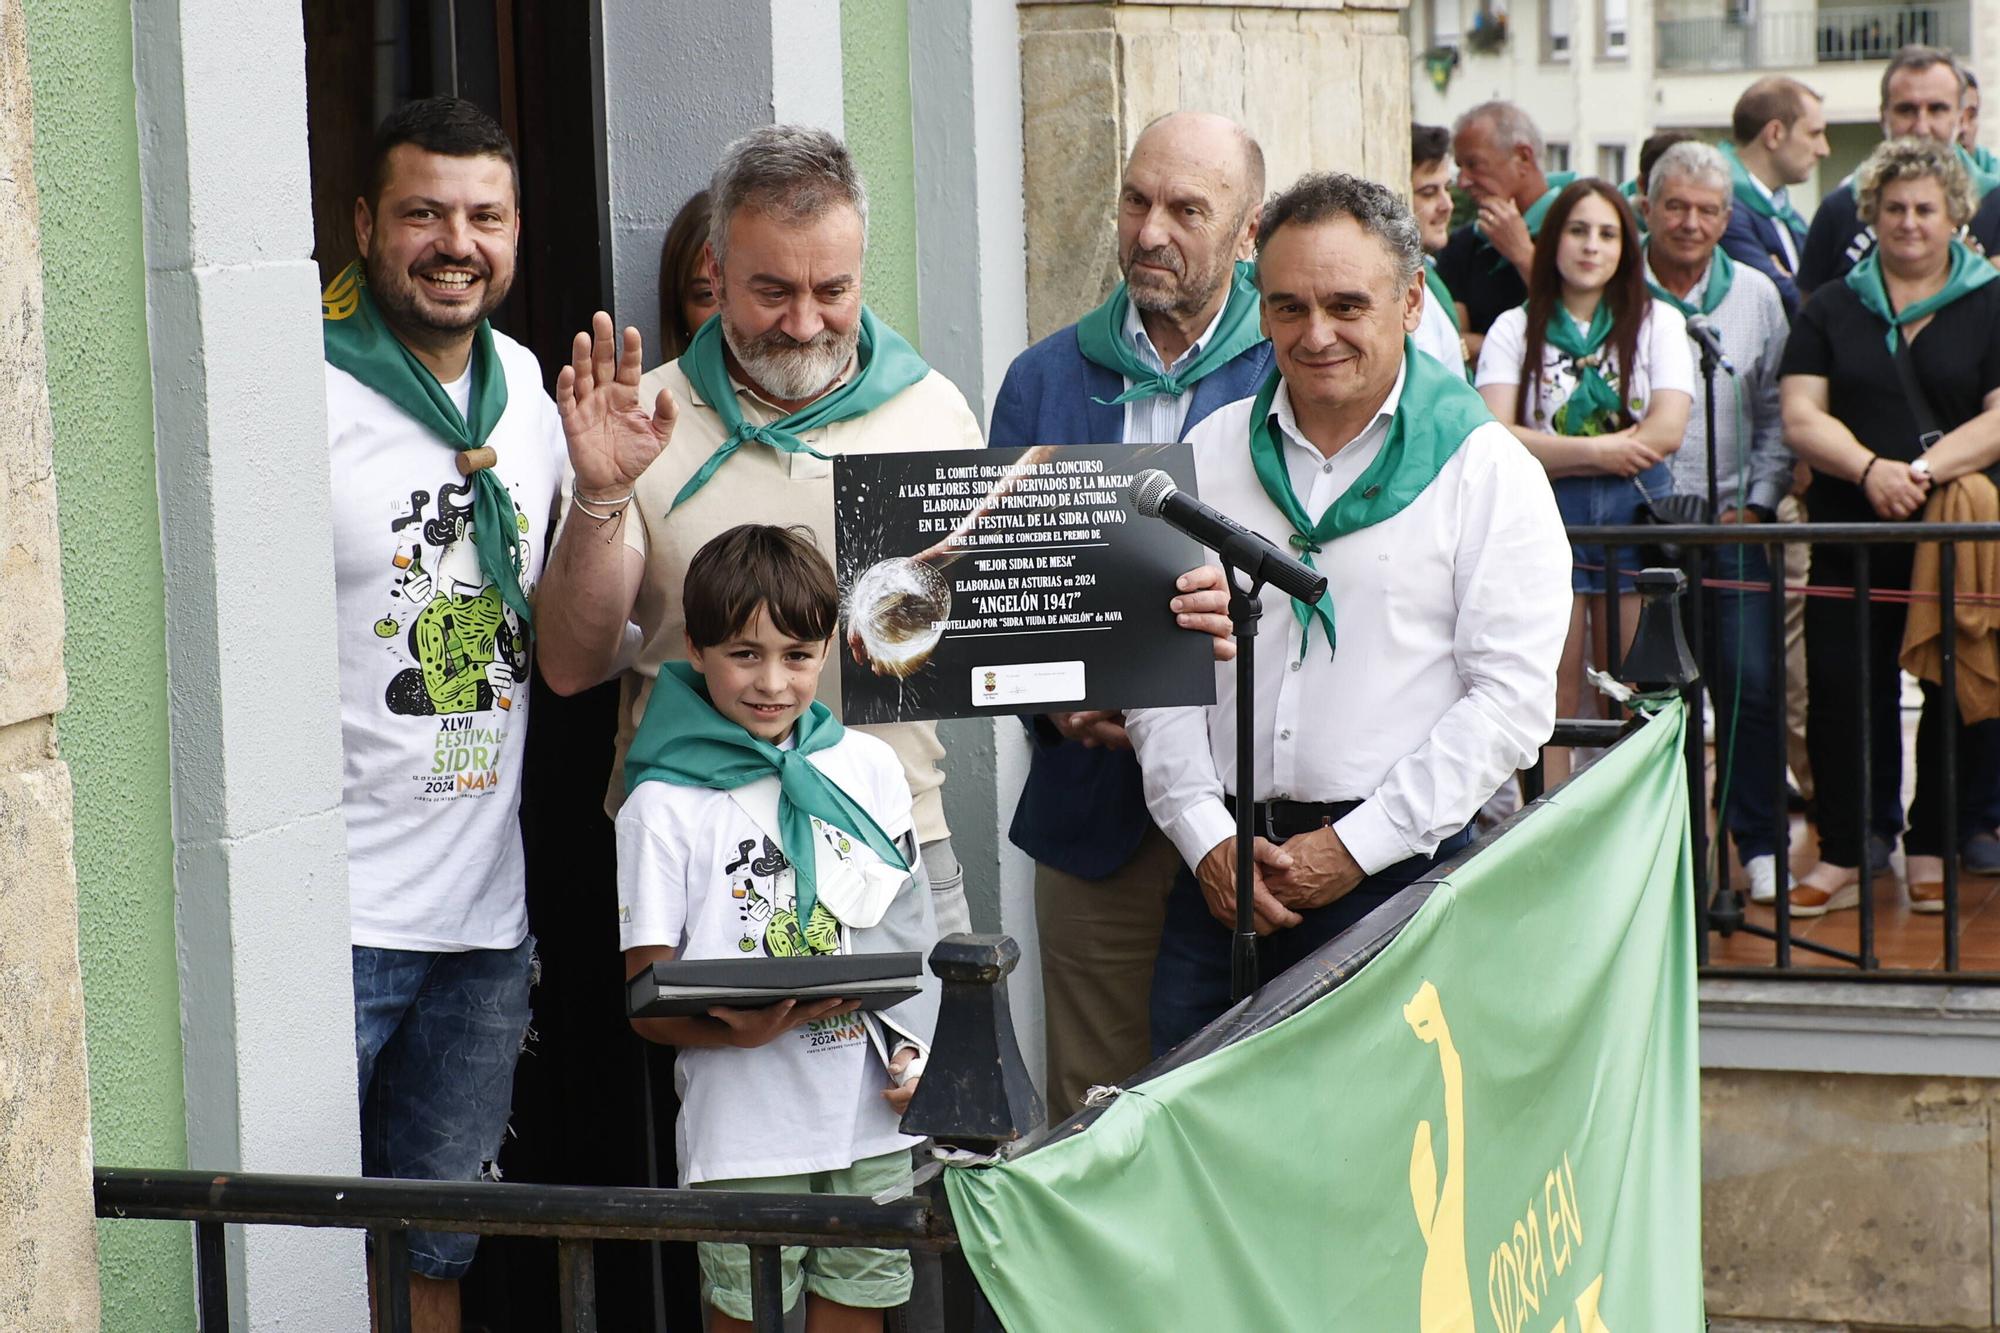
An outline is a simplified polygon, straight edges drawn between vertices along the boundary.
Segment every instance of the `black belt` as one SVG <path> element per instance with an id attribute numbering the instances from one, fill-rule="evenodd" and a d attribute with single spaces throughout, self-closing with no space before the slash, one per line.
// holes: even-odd
<path id="1" fill-rule="evenodd" d="M 1275 843 L 1330 825 L 1362 805 L 1360 800 L 1326 803 L 1274 800 L 1254 803 L 1252 811 L 1253 833 Z M 1236 813 L 1236 799 L 1225 794 L 1224 802 L 1233 817 Z"/>

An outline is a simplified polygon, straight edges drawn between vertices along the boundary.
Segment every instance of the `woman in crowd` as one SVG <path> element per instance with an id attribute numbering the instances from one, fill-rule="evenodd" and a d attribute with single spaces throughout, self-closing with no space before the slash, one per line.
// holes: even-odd
<path id="1" fill-rule="evenodd" d="M 710 194 L 704 189 L 688 199 L 677 213 L 664 237 L 659 270 L 659 304 L 663 362 L 678 359 L 694 333 L 717 309 L 717 300 L 706 270 L 705 247 L 709 228 Z"/>
<path id="2" fill-rule="evenodd" d="M 1672 489 L 1666 459 L 1680 444 L 1691 406 L 1693 370 L 1683 317 L 1648 293 L 1637 221 L 1612 184 L 1588 177 L 1566 187 L 1551 204 L 1536 241 L 1526 304 L 1504 313 L 1491 326 L 1480 354 L 1475 383 L 1496 416 L 1511 428 L 1552 477 L 1559 508 L 1569 525 L 1632 523 L 1646 498 L 1663 496 Z M 1638 606 L 1632 574 L 1639 564 L 1633 548 L 1576 547 L 1571 624 L 1558 675 L 1557 716 L 1582 716 L 1585 659 L 1607 663 L 1607 625 L 1602 621 L 1608 568 L 1616 568 L 1622 656 L 1637 626 Z M 1546 752 L 1548 782 L 1561 781 L 1569 772 L 1568 751 L 1554 747 Z"/>
<path id="3" fill-rule="evenodd" d="M 1808 503 L 1815 522 L 1907 521 L 1921 517 L 1930 489 L 2000 461 L 2000 341 L 2000 288 L 1994 269 L 1956 238 L 1976 207 L 1968 175 L 1949 150 L 1924 139 L 1885 141 L 1854 175 L 1859 217 L 1875 229 L 1879 244 L 1845 279 L 1817 289 L 1795 319 L 1780 375 L 1785 434 L 1794 451 L 1814 468 Z M 1817 790 L 1821 860 L 1792 891 L 1792 914 L 1814 915 L 1858 905 L 1868 834 L 1891 841 L 1900 830 L 1901 750 L 1898 656 L 1907 608 L 1893 601 L 1871 603 L 1868 643 L 1859 645 L 1853 600 L 1815 596 L 1807 601 L 1808 743 Z M 1917 780 L 1904 844 L 1910 905 L 1919 912 L 1943 910 L 1943 699 L 1927 682 L 1916 750 Z M 1869 653 L 1872 819 L 1859 821 L 1861 733 L 1856 655 Z M 1846 589 L 1856 582 L 1856 547 L 1820 546 L 1813 551 L 1811 585 Z M 1870 547 L 1871 587 L 1908 588 L 1913 558 L 1909 545 Z M 1982 789 L 1966 727 L 1956 733 L 1964 810 L 1977 810 Z M 1921 436 L 1927 428 L 1943 433 L 1926 452 Z M 1962 817 L 1961 834 L 1976 832 Z"/>

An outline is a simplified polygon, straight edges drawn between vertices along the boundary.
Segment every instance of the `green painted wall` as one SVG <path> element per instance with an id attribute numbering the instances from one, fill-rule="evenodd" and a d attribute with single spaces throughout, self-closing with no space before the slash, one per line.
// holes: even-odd
<path id="1" fill-rule="evenodd" d="M 917 236 L 907 0 L 841 0 L 843 107 L 846 140 L 861 166 L 869 191 L 869 248 L 864 271 L 865 298 L 876 314 L 921 347 L 917 277 Z"/>
<path id="2" fill-rule="evenodd" d="M 46 342 L 60 508 L 70 704 L 58 721 L 62 747 L 75 782 L 75 846 L 95 1160 L 105 1165 L 185 1166 L 186 1132 L 176 953 L 162 556 L 157 507 L 130 5 L 85 0 L 26 0 L 44 260 Z M 100 1222 L 103 1329 L 147 1333 L 194 1327 L 189 1228 L 164 1223 Z"/>

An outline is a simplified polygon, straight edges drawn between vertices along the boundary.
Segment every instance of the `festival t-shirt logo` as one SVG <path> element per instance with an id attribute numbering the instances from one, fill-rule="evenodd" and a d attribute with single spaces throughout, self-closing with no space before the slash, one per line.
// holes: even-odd
<path id="1" fill-rule="evenodd" d="M 735 857 L 723 870 L 741 934 L 736 947 L 741 954 L 781 958 L 835 953 L 839 949 L 838 923 L 823 903 L 815 903 L 809 922 L 802 929 L 797 918 L 794 881 L 786 856 L 768 837 L 739 841 Z"/>
<path id="2" fill-rule="evenodd" d="M 428 771 L 411 775 L 420 783 L 420 799 L 433 801 L 489 794 L 498 787 L 501 755 L 508 739 L 507 716 L 527 673 L 527 641 L 516 616 L 482 572 L 474 541 L 470 482 L 453 482 L 439 489 L 435 513 L 426 517 L 433 496 L 423 489 L 410 493 L 408 511 L 389 522 L 395 536 L 387 603 L 373 630 L 405 664 L 393 673 L 384 690 L 384 704 L 390 715 L 438 719 L 433 761 Z M 527 536 L 531 527 L 525 509 L 517 517 L 522 569 L 530 568 Z"/>

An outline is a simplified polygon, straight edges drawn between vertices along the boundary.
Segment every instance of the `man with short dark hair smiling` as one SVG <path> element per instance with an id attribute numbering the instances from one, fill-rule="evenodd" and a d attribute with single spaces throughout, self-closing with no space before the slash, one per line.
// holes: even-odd
<path id="1" fill-rule="evenodd" d="M 1555 674 L 1570 615 L 1570 554 L 1548 479 L 1457 372 L 1411 347 L 1425 293 L 1418 226 L 1404 203 L 1382 185 L 1344 175 L 1309 175 L 1266 205 L 1259 237 L 1258 283 L 1276 365 L 1254 396 L 1220 410 L 1190 433 L 1202 499 L 1282 547 L 1299 552 L 1329 577 L 1328 595 L 1310 607 L 1271 594 L 1257 664 L 1256 772 L 1235 773 L 1234 673 L 1218 666 L 1216 705 L 1128 713 L 1153 815 L 1186 862 L 1172 894 L 1152 993 L 1154 1048 L 1168 1050 L 1227 1008 L 1236 893 L 1254 893 L 1263 977 L 1294 964 L 1469 839 L 1468 822 L 1501 782 L 1530 762 L 1552 729 Z M 1256 883 L 1236 885 L 1233 802 L 1254 800 Z"/>
<path id="2" fill-rule="evenodd" d="M 435 97 L 393 111 L 377 133 L 369 193 L 355 201 L 354 226 L 362 260 L 332 281 L 323 297 L 345 776 L 344 781 L 364 1173 L 402 1178 L 476 1180 L 497 1155 L 511 1108 L 512 1074 L 528 1022 L 534 942 L 528 931 L 518 814 L 527 708 L 530 597 L 545 551 L 564 456 L 560 424 L 534 356 L 487 324 L 513 281 L 520 223 L 514 150 L 500 127 L 469 102 Z M 457 1280 L 470 1265 L 477 1237 L 418 1230 L 409 1235 L 413 1321 L 422 1333 L 458 1328 Z"/>

